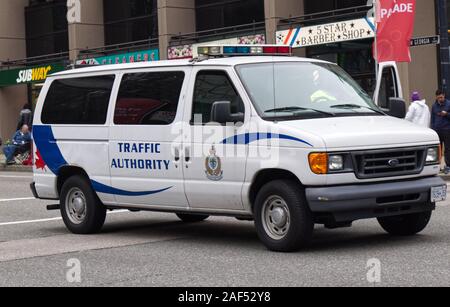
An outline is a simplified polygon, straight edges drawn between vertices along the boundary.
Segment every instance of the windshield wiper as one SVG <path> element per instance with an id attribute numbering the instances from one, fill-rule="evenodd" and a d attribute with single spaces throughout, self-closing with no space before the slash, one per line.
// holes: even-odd
<path id="1" fill-rule="evenodd" d="M 381 115 L 386 115 L 383 111 L 372 108 L 367 106 L 363 106 L 354 104 L 343 104 L 339 105 L 335 105 L 330 107 L 330 108 L 343 109 L 367 109 L 372 111 Z"/>
<path id="2" fill-rule="evenodd" d="M 330 116 L 336 116 L 336 114 L 329 112 L 321 110 L 311 108 L 301 107 L 280 107 L 282 108 L 278 108 L 267 110 L 263 113 L 267 113 L 286 112 L 305 111 L 312 111 Z"/>

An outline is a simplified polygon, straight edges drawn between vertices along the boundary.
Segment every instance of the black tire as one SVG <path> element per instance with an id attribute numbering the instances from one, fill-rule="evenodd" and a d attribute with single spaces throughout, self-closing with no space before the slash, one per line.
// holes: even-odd
<path id="1" fill-rule="evenodd" d="M 299 250 L 308 246 L 312 238 L 314 226 L 313 216 L 306 201 L 302 188 L 295 182 L 288 180 L 277 180 L 264 185 L 258 193 L 255 201 L 254 210 L 254 216 L 257 233 L 259 238 L 266 247 L 270 250 L 278 252 L 294 252 Z M 265 207 L 270 208 L 269 202 L 273 198 L 278 199 L 284 202 L 288 209 L 289 222 L 289 226 L 280 226 L 285 228 L 285 234 L 275 239 L 271 228 L 266 221 L 266 212 Z"/>
<path id="2" fill-rule="evenodd" d="M 427 212 L 413 214 L 389 217 L 378 218 L 378 222 L 385 231 L 392 235 L 397 236 L 411 236 L 419 233 L 425 229 L 429 223 L 432 215 L 431 211 Z"/>
<path id="3" fill-rule="evenodd" d="M 179 219 L 186 223 L 190 223 L 201 222 L 209 218 L 209 216 L 207 215 L 188 214 L 187 214 L 176 214 Z"/>
<path id="4" fill-rule="evenodd" d="M 72 176 L 64 184 L 61 191 L 60 200 L 60 209 L 63 220 L 67 228 L 74 234 L 91 234 L 98 233 L 104 225 L 107 209 L 101 202 L 92 187 L 89 181 L 84 176 Z M 85 203 L 85 217 L 78 222 L 80 223 L 74 223 L 71 218 L 66 205 L 68 201 L 68 194 L 78 190 L 84 195 Z"/>

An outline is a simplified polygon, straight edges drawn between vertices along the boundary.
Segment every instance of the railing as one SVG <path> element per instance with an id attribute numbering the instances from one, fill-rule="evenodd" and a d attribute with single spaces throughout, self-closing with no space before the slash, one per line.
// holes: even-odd
<path id="1" fill-rule="evenodd" d="M 335 21 L 336 19 L 355 18 L 366 16 L 371 7 L 368 6 L 356 6 L 358 7 L 353 7 L 322 12 L 297 16 L 281 19 L 279 22 L 280 26 L 295 25 L 302 25 L 316 23 L 322 23 L 328 21 Z"/>
<path id="2" fill-rule="evenodd" d="M 158 48 L 159 41 L 158 37 L 149 39 L 125 43 L 110 45 L 94 48 L 80 50 L 80 58 L 87 58 L 91 57 L 102 56 L 115 53 L 123 53 L 137 51 L 141 50 L 144 48 Z"/>
<path id="3" fill-rule="evenodd" d="M 177 45 L 197 43 L 202 40 L 215 39 L 224 39 L 241 35 L 259 34 L 263 31 L 265 31 L 265 22 L 256 22 L 248 24 L 239 25 L 214 29 L 195 32 L 182 34 L 173 34 L 169 45 L 172 46 Z"/>
<path id="4" fill-rule="evenodd" d="M 16 67 L 23 67 L 36 66 L 41 64 L 69 61 L 69 52 L 62 52 L 60 53 L 50 54 L 22 59 L 18 59 L 10 60 L 12 59 L 4 60 L 0 60 L 0 70 L 4 69 L 8 69 Z"/>

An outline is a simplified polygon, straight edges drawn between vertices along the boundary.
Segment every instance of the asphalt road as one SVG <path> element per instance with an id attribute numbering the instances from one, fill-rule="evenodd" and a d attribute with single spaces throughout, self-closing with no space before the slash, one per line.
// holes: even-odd
<path id="1" fill-rule="evenodd" d="M 29 190 L 30 174 L 0 172 L 0 286 L 227 286 L 443 286 L 450 286 L 450 202 L 442 203 L 438 208 L 429 227 L 420 235 L 408 238 L 394 238 L 387 236 L 374 220 L 357 222 L 350 229 L 327 230 L 317 226 L 313 245 L 306 251 L 290 254 L 271 253 L 259 243 L 252 222 L 240 222 L 231 218 L 213 218 L 198 224 L 183 224 L 172 214 L 117 212 L 108 215 L 104 230 L 100 235 L 78 236 L 69 234 L 62 222 L 58 211 L 46 212 L 46 205 L 53 202 L 34 200 Z M 367 278 L 369 259 L 379 259 L 381 266 L 381 283 L 370 283 Z M 79 275 L 70 275 L 79 266 Z"/>

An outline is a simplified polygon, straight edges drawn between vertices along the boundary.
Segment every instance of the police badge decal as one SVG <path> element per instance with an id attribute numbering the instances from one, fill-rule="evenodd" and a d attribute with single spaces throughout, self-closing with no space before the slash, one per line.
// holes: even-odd
<path id="1" fill-rule="evenodd" d="M 221 159 L 217 156 L 215 146 L 213 145 L 210 151 L 210 155 L 206 158 L 205 163 L 206 170 L 205 172 L 208 179 L 214 181 L 219 181 L 223 179 L 223 175 Z"/>

